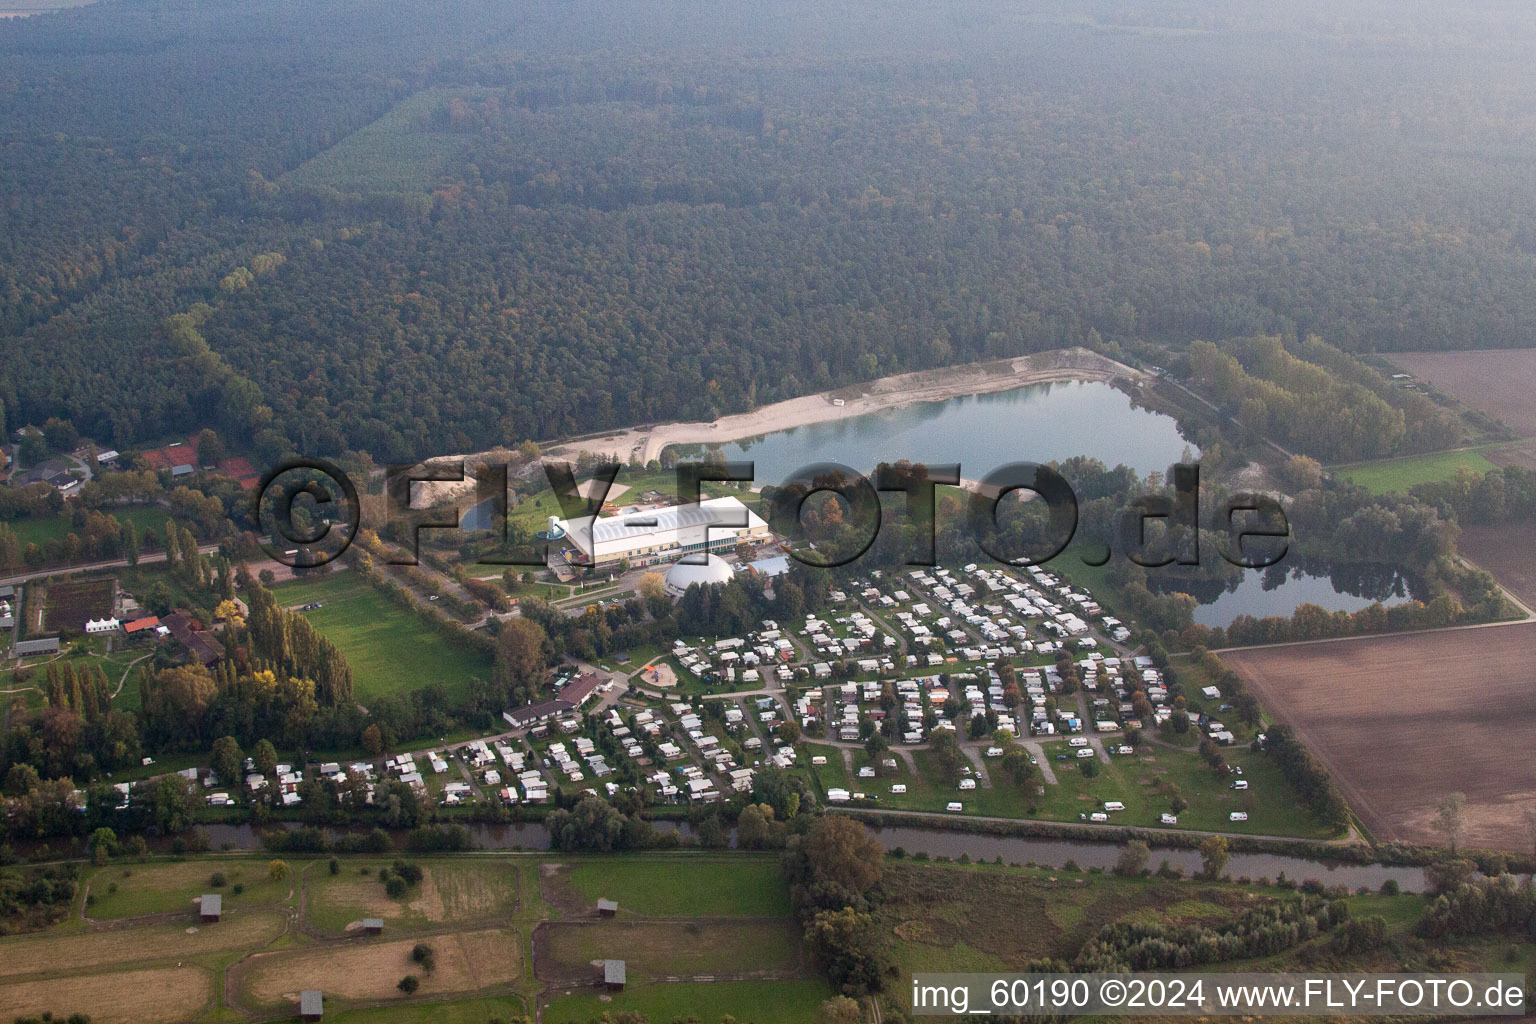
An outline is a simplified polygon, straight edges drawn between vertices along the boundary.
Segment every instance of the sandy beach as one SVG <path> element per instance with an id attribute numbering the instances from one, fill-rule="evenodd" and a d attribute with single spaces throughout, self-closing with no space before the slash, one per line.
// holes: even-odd
<path id="1" fill-rule="evenodd" d="M 746 413 L 730 415 L 713 422 L 674 423 L 638 428 L 547 446 L 544 454 L 572 457 L 582 451 L 628 463 L 633 458 L 643 463 L 655 459 L 667 445 L 724 443 L 804 425 L 839 420 L 915 403 L 945 400 L 961 396 L 1010 390 L 1032 384 L 1060 381 L 1106 381 L 1117 378 L 1140 379 L 1141 372 L 1087 350 L 1076 348 L 892 376 L 861 384 L 775 403 Z"/>
<path id="2" fill-rule="evenodd" d="M 637 427 L 592 437 L 545 443 L 543 456 L 574 460 L 582 451 L 624 463 L 655 460 L 668 445 L 725 443 L 799 426 L 845 419 L 900 406 L 1010 390 L 1033 384 L 1068 381 L 1144 380 L 1144 373 L 1081 347 L 897 375 L 780 402 L 710 422 L 683 422 Z M 473 492 L 471 483 L 418 484 L 427 503 L 464 497 Z M 506 461 L 512 454 L 502 449 L 440 458 Z"/>

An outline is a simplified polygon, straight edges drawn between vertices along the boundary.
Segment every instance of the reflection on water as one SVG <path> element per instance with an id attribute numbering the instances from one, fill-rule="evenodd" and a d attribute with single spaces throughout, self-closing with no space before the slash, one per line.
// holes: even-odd
<path id="1" fill-rule="evenodd" d="M 1049 462 L 1080 456 L 1095 457 L 1111 467 L 1124 463 L 1141 474 L 1162 473 L 1181 458 L 1187 445 L 1172 418 L 1136 406 L 1126 393 L 1100 382 L 1062 382 L 1033 385 L 1008 391 L 908 405 L 829 422 L 811 424 L 707 448 L 731 459 L 754 460 L 757 485 L 774 484 L 789 478 L 797 469 L 819 462 L 839 462 L 866 473 L 878 463 L 906 459 L 934 464 L 960 464 L 963 477 L 979 479 L 998 467 L 1014 461 Z M 681 457 L 698 456 L 706 446 L 678 445 L 668 449 Z"/>
<path id="2" fill-rule="evenodd" d="M 1272 616 L 1289 617 L 1302 604 L 1314 604 L 1329 612 L 1356 612 L 1377 602 L 1389 606 L 1405 602 L 1418 595 L 1423 587 L 1417 578 L 1391 566 L 1368 563 L 1334 565 L 1291 557 L 1264 570 L 1224 569 L 1220 572 L 1203 570 L 1197 575 L 1179 575 L 1164 571 L 1149 571 L 1149 584 L 1155 591 L 1188 593 L 1200 602 L 1193 615 L 1196 623 L 1211 627 L 1226 627 L 1241 614 L 1259 618 Z"/>
<path id="3" fill-rule="evenodd" d="M 1000 856 L 1007 863 L 1031 863 L 1060 869 L 1070 861 L 1081 867 L 1113 868 L 1123 848 L 1119 843 L 980 835 L 914 827 L 886 827 L 871 830 L 888 850 L 900 847 L 908 853 L 957 858 L 966 853 L 974 860 L 992 860 Z M 1333 864 L 1311 858 L 1252 853 L 1232 853 L 1226 872 L 1234 877 L 1275 879 L 1282 875 L 1297 882 L 1315 878 L 1327 884 L 1377 888 L 1388 879 L 1395 879 L 1404 891 L 1423 891 L 1424 875 L 1422 868 L 1378 865 Z M 477 850 L 549 850 L 549 834 L 541 823 L 469 825 Z M 214 825 L 206 827 L 212 849 L 260 850 L 260 837 L 249 825 Z M 1152 866 L 1164 861 L 1190 875 L 1200 868 L 1199 852 L 1185 849 L 1153 849 Z M 656 828 L 690 837 L 693 832 L 688 824 L 665 821 L 654 823 Z M 394 833 L 396 844 L 403 847 L 406 833 Z"/>

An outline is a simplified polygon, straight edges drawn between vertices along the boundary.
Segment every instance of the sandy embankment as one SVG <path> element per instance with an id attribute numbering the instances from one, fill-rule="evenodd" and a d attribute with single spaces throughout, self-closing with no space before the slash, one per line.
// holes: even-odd
<path id="1" fill-rule="evenodd" d="M 891 376 L 868 382 L 779 402 L 710 422 L 673 423 L 632 428 L 595 437 L 545 444 L 544 455 L 573 458 L 582 451 L 626 463 L 634 458 L 643 463 L 657 458 L 667 445 L 725 443 L 804 425 L 839 420 L 906 405 L 1009 390 L 1033 384 L 1068 381 L 1142 380 L 1142 372 L 1081 347 Z M 472 486 L 467 484 L 429 484 L 433 501 L 470 493 Z M 497 457 L 494 452 L 442 457 L 471 460 Z"/>
<path id="2" fill-rule="evenodd" d="M 1087 350 L 1077 348 L 892 376 L 869 382 L 771 404 L 746 413 L 730 415 L 713 422 L 674 423 L 632 429 L 589 439 L 551 444 L 545 453 L 571 456 L 582 450 L 626 462 L 635 457 L 643 463 L 656 458 L 667 445 L 724 443 L 809 424 L 839 420 L 914 403 L 940 401 L 962 396 L 1010 390 L 1031 384 L 1070 380 L 1105 381 L 1116 378 L 1141 379 L 1141 372 Z"/>

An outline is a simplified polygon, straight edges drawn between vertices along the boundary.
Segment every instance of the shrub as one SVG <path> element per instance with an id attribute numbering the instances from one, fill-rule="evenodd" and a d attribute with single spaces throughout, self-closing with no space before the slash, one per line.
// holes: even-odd
<path id="1" fill-rule="evenodd" d="M 340 862 L 335 856 L 329 859 L 329 873 L 334 876 L 340 874 Z"/>
<path id="2" fill-rule="evenodd" d="M 407 975 L 398 982 L 397 986 L 399 990 L 407 995 L 411 995 L 419 989 L 420 982 L 416 975 Z"/>
<path id="3" fill-rule="evenodd" d="M 396 875 L 390 875 L 385 883 L 386 893 L 392 898 L 398 898 L 406 893 L 408 886 L 404 879 Z"/>
<path id="4" fill-rule="evenodd" d="M 210 877 L 209 881 L 209 885 L 214 888 L 221 888 L 226 885 L 226 877 L 222 872 L 214 871 Z"/>
<path id="5" fill-rule="evenodd" d="M 232 894 L 239 895 L 244 892 L 244 887 L 242 883 L 236 883 L 232 888 Z"/>

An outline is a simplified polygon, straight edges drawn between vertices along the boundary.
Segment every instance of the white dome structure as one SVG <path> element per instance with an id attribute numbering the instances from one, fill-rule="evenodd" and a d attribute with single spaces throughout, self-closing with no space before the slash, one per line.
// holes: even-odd
<path id="1" fill-rule="evenodd" d="M 681 561 L 674 564 L 665 574 L 665 590 L 670 597 L 680 597 L 690 585 L 699 584 L 708 585 L 728 582 L 732 577 L 733 571 L 730 565 L 722 558 L 713 554 L 708 554 L 706 563 L 692 564 Z"/>

